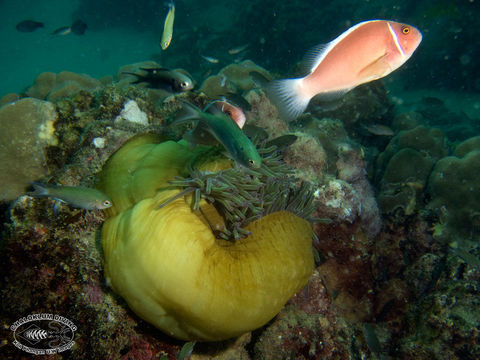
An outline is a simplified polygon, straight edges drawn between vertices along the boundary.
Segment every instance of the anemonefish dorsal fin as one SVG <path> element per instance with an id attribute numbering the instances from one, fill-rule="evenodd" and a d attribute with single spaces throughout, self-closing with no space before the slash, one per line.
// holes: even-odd
<path id="1" fill-rule="evenodd" d="M 331 48 L 329 47 L 330 43 L 325 44 L 321 44 L 313 47 L 306 52 L 301 63 L 301 67 L 304 74 L 309 74 L 313 72 L 320 63 L 325 56 L 327 51 Z"/>

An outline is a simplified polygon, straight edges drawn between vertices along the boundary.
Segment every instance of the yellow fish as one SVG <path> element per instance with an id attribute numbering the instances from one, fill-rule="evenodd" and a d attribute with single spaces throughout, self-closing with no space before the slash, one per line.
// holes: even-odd
<path id="1" fill-rule="evenodd" d="M 175 13 L 175 6 L 173 0 L 169 3 L 169 10 L 165 19 L 164 26 L 164 28 L 162 36 L 160 43 L 162 50 L 166 50 L 170 44 L 172 39 L 173 33 L 173 28 Z"/>

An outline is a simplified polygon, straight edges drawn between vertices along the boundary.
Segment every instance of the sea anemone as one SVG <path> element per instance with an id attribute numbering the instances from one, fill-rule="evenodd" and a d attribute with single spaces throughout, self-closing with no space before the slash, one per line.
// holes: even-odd
<path id="1" fill-rule="evenodd" d="M 162 143 L 150 135 L 136 138 L 125 145 L 109 160 L 100 176 L 98 187 L 110 196 L 114 203 L 102 230 L 106 277 L 115 291 L 121 295 L 139 316 L 174 337 L 187 340 L 215 341 L 234 337 L 262 326 L 276 315 L 288 299 L 305 285 L 313 271 L 312 230 L 308 221 L 302 218 L 309 215 L 311 208 L 311 190 L 306 184 L 298 186 L 290 171 L 271 149 L 262 152 L 264 159 L 262 168 L 254 170 L 236 166 L 210 148 L 198 147 L 192 150 L 183 142 L 166 141 Z"/>
<path id="2" fill-rule="evenodd" d="M 293 169 L 283 162 L 279 153 L 275 152 L 275 146 L 258 151 L 263 155 L 263 166 L 258 169 L 252 169 L 236 164 L 231 165 L 230 161 L 224 159 L 227 168 L 217 171 L 211 170 L 212 165 L 218 168 L 221 159 L 212 162 L 210 157 L 203 154 L 192 163 L 187 164 L 189 176 L 185 178 L 178 177 L 169 184 L 185 188 L 182 192 L 161 204 L 159 208 L 165 206 L 176 198 L 184 196 L 190 193 L 194 194 L 191 206 L 194 211 L 199 210 L 200 199 L 205 199 L 214 206 L 225 220 L 225 226 L 221 229 L 211 229 L 220 237 L 227 240 L 237 240 L 250 234 L 243 227 L 252 222 L 274 212 L 283 210 L 288 211 L 306 220 L 314 210 L 313 201 L 313 190 L 309 183 L 303 181 L 298 187 L 297 180 L 293 176 Z M 205 164 L 200 163 L 206 159 L 210 160 Z"/>

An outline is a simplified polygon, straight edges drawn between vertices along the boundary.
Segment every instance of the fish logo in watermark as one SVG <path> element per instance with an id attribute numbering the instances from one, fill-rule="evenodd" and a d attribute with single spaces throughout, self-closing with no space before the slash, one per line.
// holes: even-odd
<path id="1" fill-rule="evenodd" d="M 43 313 L 39 314 L 33 314 L 23 317 L 10 326 L 10 330 L 12 330 L 14 338 L 13 345 L 22 350 L 31 354 L 39 355 L 59 353 L 71 349 L 74 344 L 74 338 L 77 328 L 73 322 L 62 316 Z"/>

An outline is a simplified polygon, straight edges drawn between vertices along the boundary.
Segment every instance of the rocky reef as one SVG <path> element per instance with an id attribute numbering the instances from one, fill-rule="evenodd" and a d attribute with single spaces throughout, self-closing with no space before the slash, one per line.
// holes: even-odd
<path id="1" fill-rule="evenodd" d="M 74 347 L 57 358 L 133 359 L 176 358 L 185 339 L 205 341 L 196 344 L 192 359 L 225 359 L 474 358 L 478 357 L 478 281 L 479 273 L 477 172 L 480 152 L 478 137 L 457 141 L 460 135 L 421 123 L 431 108 L 423 101 L 422 110 L 396 114 L 381 83 L 362 86 L 348 94 L 336 108 L 325 111 L 314 106 L 295 123 L 286 124 L 248 73 L 255 71 L 270 79 L 272 75 L 249 60 L 230 65 L 205 80 L 199 89 L 171 96 L 164 91 L 131 84 L 134 79 L 123 73 L 159 65 L 152 62 L 125 65 L 115 77 L 98 80 L 85 75 L 62 72 L 41 74 L 25 94 L 9 94 L 0 101 L 0 120 L 4 133 L 0 166 L 5 175 L 0 183 L 3 216 L 2 247 L 3 260 L 0 268 L 3 335 L 2 352 L 11 359 L 26 355 L 11 344 L 12 333 L 7 326 L 30 313 L 57 313 L 73 321 L 77 327 Z M 192 149 L 181 139 L 188 127 L 173 122 L 185 99 L 202 107 L 226 91 L 248 100 L 247 121 L 265 163 L 261 170 L 243 169 L 224 156 L 220 148 L 201 146 Z M 98 187 L 111 197 L 115 206 L 105 211 L 87 211 L 24 195 L 30 181 Z M 364 129 L 379 120 L 392 127 L 392 135 L 373 135 Z M 294 143 L 267 145 L 285 135 L 296 136 Z"/>

